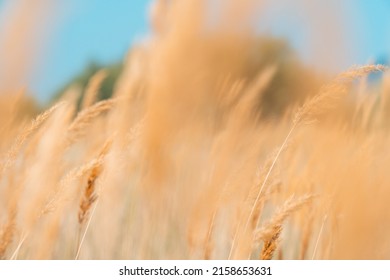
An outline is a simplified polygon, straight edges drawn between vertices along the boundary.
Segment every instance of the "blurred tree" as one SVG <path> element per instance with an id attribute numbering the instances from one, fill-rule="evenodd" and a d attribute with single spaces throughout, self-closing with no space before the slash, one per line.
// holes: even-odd
<path id="1" fill-rule="evenodd" d="M 252 48 L 253 54 L 250 55 L 251 61 L 248 62 L 247 75 L 250 79 L 260 71 L 266 67 L 272 65 L 276 66 L 276 72 L 273 79 L 263 94 L 259 95 L 259 105 L 263 117 L 274 117 L 283 114 L 287 107 L 295 103 L 302 103 L 309 95 L 314 94 L 318 91 L 322 83 L 321 78 L 315 74 L 313 70 L 305 66 L 298 58 L 293 50 L 286 41 L 269 37 L 262 37 L 257 40 L 254 47 Z"/>
<path id="2" fill-rule="evenodd" d="M 102 83 L 98 94 L 97 99 L 100 100 L 106 99 L 111 97 L 117 80 L 123 68 L 123 63 L 115 63 L 108 65 L 102 65 L 98 63 L 94 62 L 90 62 L 84 69 L 81 73 L 77 75 L 69 82 L 58 91 L 54 96 L 53 101 L 58 100 L 64 94 L 66 90 L 73 86 L 77 86 L 81 90 L 81 94 L 79 98 L 78 105 L 80 105 L 82 99 L 83 99 L 87 85 L 90 80 L 99 70 L 104 69 L 107 75 Z"/>
<path id="3" fill-rule="evenodd" d="M 255 78 L 259 72 L 269 66 L 276 66 L 276 73 L 270 84 L 265 91 L 265 92 L 259 95 L 258 105 L 261 111 L 262 117 L 277 117 L 284 113 L 287 107 L 294 103 L 301 103 L 311 94 L 316 93 L 321 85 L 320 78 L 314 74 L 313 70 L 305 67 L 288 44 L 284 40 L 267 37 L 259 37 L 249 50 L 248 60 L 244 66 L 243 75 L 249 82 Z M 78 86 L 82 92 L 79 102 L 82 100 L 88 82 L 99 70 L 104 69 L 108 74 L 101 86 L 98 96 L 98 100 L 106 99 L 111 97 L 117 80 L 123 69 L 123 63 L 116 63 L 109 65 L 101 65 L 95 62 L 90 62 L 82 72 L 75 77 L 54 96 L 56 101 L 70 86 Z"/>

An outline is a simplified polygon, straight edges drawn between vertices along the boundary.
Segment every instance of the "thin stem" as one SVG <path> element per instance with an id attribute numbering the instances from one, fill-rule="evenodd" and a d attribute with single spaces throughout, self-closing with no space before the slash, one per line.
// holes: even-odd
<path id="1" fill-rule="evenodd" d="M 294 122 L 293 125 L 290 130 L 283 142 L 276 155 L 267 173 L 258 193 L 255 201 L 251 209 L 251 211 L 246 222 L 245 228 L 244 229 L 246 233 L 250 221 L 252 217 L 262 193 L 264 188 L 277 161 L 281 153 L 287 144 L 288 141 L 297 124 L 298 123 Z"/>
<path id="2" fill-rule="evenodd" d="M 317 250 L 319 243 L 320 238 L 323 232 L 324 226 L 327 219 L 327 215 L 325 215 L 321 226 L 320 231 L 317 238 L 315 246 L 312 257 L 312 260 L 314 260 Z"/>
<path id="3" fill-rule="evenodd" d="M 98 200 L 95 204 L 90 217 L 86 226 L 86 228 L 84 232 L 79 245 L 78 248 L 75 258 L 75 260 L 78 260 L 81 250 L 81 248 L 84 242 L 86 235 L 87 232 L 89 228 L 90 224 L 91 221 L 94 214 L 99 201 Z"/>
<path id="4" fill-rule="evenodd" d="M 18 254 L 21 247 L 26 239 L 28 235 L 28 232 L 24 234 L 16 249 L 15 250 L 10 259 L 13 260 L 15 260 Z"/>

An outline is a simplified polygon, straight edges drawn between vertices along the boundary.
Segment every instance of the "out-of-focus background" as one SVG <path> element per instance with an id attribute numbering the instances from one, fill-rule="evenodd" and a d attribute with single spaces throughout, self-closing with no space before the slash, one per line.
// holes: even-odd
<path id="1" fill-rule="evenodd" d="M 388 1 L 369 0 L 156 0 L 152 1 L 56 0 L 0 0 L 0 259 L 362 259 L 390 259 L 390 195 L 388 167 L 390 163 L 390 67 L 384 66 L 390 56 Z"/>
<path id="2" fill-rule="evenodd" d="M 29 1 L 0 0 L 0 43 L 0 48 L 6 48 L 9 41 L 9 31 L 13 31 L 13 45 L 9 46 L 20 59 L 30 57 L 35 58 L 30 63 L 30 68 L 25 70 L 22 82 L 41 103 L 46 103 L 73 81 L 94 72 L 100 67 L 114 67 L 120 63 L 129 49 L 136 44 L 142 44 L 150 35 L 148 16 L 152 0 L 125 1 L 78 0 L 60 1 L 38 1 L 34 4 Z M 285 39 L 305 64 L 329 71 L 340 72 L 351 65 L 372 62 L 387 63 L 390 50 L 390 2 L 383 0 L 367 1 L 363 0 L 295 1 L 280 0 L 276 1 L 264 1 L 263 11 L 257 19 L 255 24 L 260 34 Z M 10 70 L 7 64 L 7 57 L 0 57 L 2 80 L 11 78 L 13 71 L 21 75 L 20 69 Z M 20 5 L 24 5 L 26 16 L 23 24 L 16 18 L 24 15 Z"/>

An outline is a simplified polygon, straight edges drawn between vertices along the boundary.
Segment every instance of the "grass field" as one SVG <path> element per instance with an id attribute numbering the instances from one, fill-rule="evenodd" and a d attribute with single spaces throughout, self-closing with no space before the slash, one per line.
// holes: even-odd
<path id="1" fill-rule="evenodd" d="M 390 172 L 389 120 L 390 106 L 390 77 L 384 65 L 354 66 L 335 76 L 318 73 L 302 65 L 293 55 L 285 57 L 276 49 L 280 45 L 271 39 L 261 39 L 246 25 L 253 7 L 250 1 L 225 1 L 231 4 L 221 10 L 220 21 L 211 27 L 207 26 L 207 10 L 196 1 L 180 1 L 162 13 L 159 6 L 152 14 L 156 34 L 147 45 L 135 47 L 124 62 L 124 68 L 110 99 L 98 100 L 100 87 L 106 76 L 103 70 L 91 78 L 85 92 L 71 86 L 58 101 L 39 112 L 25 90 L 4 91 L 0 96 L 0 255 L 3 259 L 390 259 Z M 381 78 L 373 79 L 371 73 L 376 73 Z"/>

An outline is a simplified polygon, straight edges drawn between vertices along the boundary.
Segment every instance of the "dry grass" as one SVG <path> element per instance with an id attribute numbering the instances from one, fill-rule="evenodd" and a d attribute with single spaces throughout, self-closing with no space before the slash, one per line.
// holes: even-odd
<path id="1" fill-rule="evenodd" d="M 231 23 L 249 24 L 253 7 L 251 1 L 226 1 L 220 12 L 220 22 L 211 30 L 204 29 L 205 11 L 197 1 L 175 1 L 172 7 L 164 7 L 167 17 L 160 15 L 154 24 L 158 32 L 149 46 L 134 52 L 127 63 L 110 100 L 97 101 L 99 88 L 106 75 L 104 70 L 92 78 L 85 93 L 81 110 L 76 115 L 77 101 L 74 91 L 64 96 L 63 101 L 31 119 L 24 106 L 24 93 L 17 96 L 1 95 L 0 134 L 0 258 L 7 259 L 310 259 L 390 259 L 390 235 L 389 172 L 389 77 L 387 72 L 376 82 L 370 82 L 369 74 L 388 71 L 386 66 L 378 65 L 355 66 L 332 79 L 320 76 L 322 87 L 312 81 L 313 74 L 295 62 L 290 64 L 267 54 L 272 43 L 257 53 L 258 36 L 248 27 L 236 32 Z M 295 88 L 286 92 L 276 86 L 293 79 Z M 253 60 L 262 62 L 253 66 Z"/>
<path id="2" fill-rule="evenodd" d="M 85 134 L 86 127 L 96 118 L 101 114 L 111 109 L 117 100 L 111 99 L 109 100 L 104 100 L 97 103 L 85 109 L 78 113 L 76 117 L 71 124 L 68 129 L 68 139 L 69 145 L 76 141 Z"/>
<path id="3" fill-rule="evenodd" d="M 24 127 L 21 132 L 16 138 L 13 144 L 5 156 L 4 163 L 0 166 L 1 170 L 0 175 L 4 173 L 14 162 L 23 145 L 32 133 L 34 133 L 45 121 L 52 113 L 54 111 L 62 104 L 60 103 L 55 105 L 39 115 L 33 120 L 32 120 L 30 125 Z"/>

